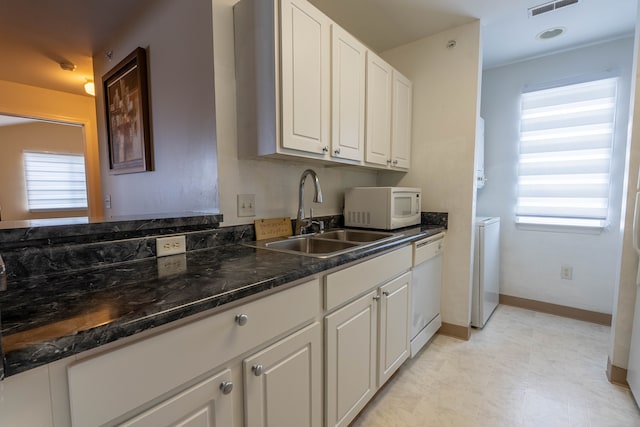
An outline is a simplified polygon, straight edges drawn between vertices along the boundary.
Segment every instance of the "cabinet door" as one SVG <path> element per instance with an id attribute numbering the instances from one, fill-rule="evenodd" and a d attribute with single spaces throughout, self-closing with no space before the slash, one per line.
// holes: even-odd
<path id="1" fill-rule="evenodd" d="M 381 298 L 380 309 L 378 387 L 382 386 L 408 357 L 410 348 L 410 316 L 411 302 L 410 295 L 411 273 L 407 273 L 389 282 L 380 288 Z"/>
<path id="2" fill-rule="evenodd" d="M 412 116 L 412 84 L 408 79 L 394 69 L 393 74 L 393 92 L 392 115 L 392 127 L 391 150 L 392 167 L 406 169 L 410 167 L 411 136 Z"/>
<path id="3" fill-rule="evenodd" d="M 364 146 L 365 94 L 366 47 L 337 25 L 332 23 L 332 122 L 331 155 L 335 157 L 359 161 L 363 160 Z"/>
<path id="4" fill-rule="evenodd" d="M 169 399 L 121 425 L 128 427 L 152 427 L 169 426 L 192 427 L 227 427 L 233 425 L 233 411 L 232 398 L 228 384 L 231 384 L 231 371 L 227 369 Z M 226 382 L 227 388 L 222 387 Z"/>
<path id="5" fill-rule="evenodd" d="M 323 155 L 328 149 L 330 110 L 329 100 L 330 92 L 330 22 L 327 17 L 306 1 L 294 0 L 281 0 L 281 83 L 282 131 L 281 135 L 283 147 Z"/>
<path id="6" fill-rule="evenodd" d="M 275 344 L 243 361 L 245 389 L 245 427 L 321 427 L 321 414 L 322 396 L 321 327 L 317 322 L 283 339 Z"/>
<path id="7" fill-rule="evenodd" d="M 347 426 L 362 409 L 374 394 L 376 390 L 375 375 L 376 371 L 377 345 L 377 291 L 372 291 L 357 300 L 325 317 L 326 343 L 326 397 L 325 402 L 327 426 Z"/>
<path id="8" fill-rule="evenodd" d="M 369 50 L 367 54 L 366 119 L 365 162 L 386 166 L 391 162 L 390 154 L 391 132 L 392 67 Z"/>

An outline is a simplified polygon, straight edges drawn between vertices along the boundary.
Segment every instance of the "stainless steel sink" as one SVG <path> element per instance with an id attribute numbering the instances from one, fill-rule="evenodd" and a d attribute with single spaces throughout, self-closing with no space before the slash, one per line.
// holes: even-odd
<path id="1" fill-rule="evenodd" d="M 295 236 L 248 243 L 246 245 L 258 248 L 319 258 L 326 258 L 346 253 L 362 248 L 378 244 L 395 239 L 402 236 L 402 234 L 396 233 L 383 232 L 360 230 L 339 229 L 311 235 Z"/>
<path id="2" fill-rule="evenodd" d="M 332 239 L 342 241 L 365 243 L 374 242 L 395 238 L 398 234 L 393 233 L 362 230 L 341 229 L 329 231 L 316 235 L 317 238 L 328 239 Z"/>
<path id="3" fill-rule="evenodd" d="M 359 245 L 356 243 L 347 242 L 336 240 L 326 240 L 309 237 L 302 237 L 265 243 L 265 248 L 272 249 L 276 249 L 299 252 L 307 254 L 326 254 L 349 249 Z"/>

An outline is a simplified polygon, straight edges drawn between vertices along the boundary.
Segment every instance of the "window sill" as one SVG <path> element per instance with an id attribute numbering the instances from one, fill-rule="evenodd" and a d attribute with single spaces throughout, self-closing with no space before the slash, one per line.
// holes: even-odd
<path id="1" fill-rule="evenodd" d="M 517 229 L 527 231 L 547 232 L 558 233 L 568 233 L 585 234 L 598 235 L 607 230 L 609 224 L 605 223 L 604 225 L 596 226 L 571 225 L 549 224 L 541 224 L 518 221 L 516 218 L 515 224 Z"/>

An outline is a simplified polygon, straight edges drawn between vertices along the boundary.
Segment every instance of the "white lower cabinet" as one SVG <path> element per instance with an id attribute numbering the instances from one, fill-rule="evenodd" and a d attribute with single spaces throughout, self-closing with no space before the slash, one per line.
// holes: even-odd
<path id="1" fill-rule="evenodd" d="M 286 348 L 289 338 L 297 337 L 300 330 L 320 317 L 320 284 L 317 278 L 306 282 L 141 340 L 79 361 L 70 365 L 67 370 L 69 386 L 69 403 L 72 425 L 78 427 L 125 425 L 139 419 L 141 424 L 162 426 L 185 425 L 238 427 L 243 424 L 242 411 L 234 409 L 243 405 L 242 379 L 234 374 L 242 369 L 242 358 L 271 345 Z M 234 414 L 233 421 L 219 424 L 215 418 L 206 418 L 206 412 L 223 404 L 225 390 L 229 392 L 233 402 Z M 146 417 L 155 417 L 157 413 L 170 413 L 175 421 L 163 417 L 164 423 L 144 424 Z M 222 384 L 232 379 L 217 375 L 228 370 L 236 379 L 232 392 Z M 321 354 L 320 346 L 316 345 L 311 348 L 316 352 L 313 361 L 316 365 Z M 196 423 L 206 419 L 208 424 L 184 424 L 185 420 Z M 205 418 L 189 419 L 196 413 Z M 213 414 L 218 417 L 218 412 L 214 410 Z"/>
<path id="2" fill-rule="evenodd" d="M 325 379 L 325 423 L 327 427 L 337 427 L 348 426 L 378 390 L 409 356 L 410 294 L 411 273 L 409 269 L 411 264 L 411 247 L 406 247 L 326 276 L 325 282 L 325 304 L 329 307 L 343 306 L 325 316 Z M 340 295 L 346 303 L 358 289 L 365 289 L 364 293 L 346 305 L 339 303 Z"/>
<path id="3" fill-rule="evenodd" d="M 381 287 L 379 337 L 379 348 L 378 387 L 382 386 L 409 356 L 410 348 L 410 316 L 411 302 L 410 295 L 411 273 L 408 272 Z"/>
<path id="4" fill-rule="evenodd" d="M 121 424 L 124 427 L 150 427 L 169 426 L 192 427 L 224 427 L 233 426 L 233 408 L 231 392 L 233 387 L 229 368 L 225 370 L 191 387 L 175 396 L 132 419 Z"/>
<path id="5" fill-rule="evenodd" d="M 6 379 L 0 389 L 0 425 L 68 425 L 86 427 L 94 426 L 273 427 L 302 427 L 347 426 L 408 356 L 411 267 L 412 249 L 406 246 L 324 275 L 322 283 L 318 277 L 216 313 L 173 326 L 128 343 L 62 360 Z M 19 401 L 26 391 L 30 397 L 29 404 Z"/>
<path id="6" fill-rule="evenodd" d="M 322 419 L 322 400 L 321 325 L 317 322 L 287 337 L 243 361 L 245 422 L 245 427 L 320 427 Z"/>
<path id="7" fill-rule="evenodd" d="M 373 396 L 376 390 L 377 328 L 377 291 L 372 291 L 346 306 L 325 317 L 326 337 L 326 412 L 327 426 L 347 426 Z"/>

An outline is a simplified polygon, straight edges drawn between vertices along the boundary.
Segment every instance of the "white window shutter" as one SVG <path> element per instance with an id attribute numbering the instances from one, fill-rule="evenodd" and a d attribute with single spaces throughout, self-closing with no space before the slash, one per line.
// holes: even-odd
<path id="1" fill-rule="evenodd" d="M 609 208 L 610 175 L 616 100 L 617 78 L 610 78 L 521 94 L 521 118 L 520 147 L 516 217 L 518 223 L 597 227 L 606 226 Z"/>
<path id="2" fill-rule="evenodd" d="M 87 209 L 87 200 L 85 166 L 83 155 L 34 152 L 24 151 L 24 158 L 25 174 L 27 190 L 28 207 L 30 211 L 82 209 Z"/>

